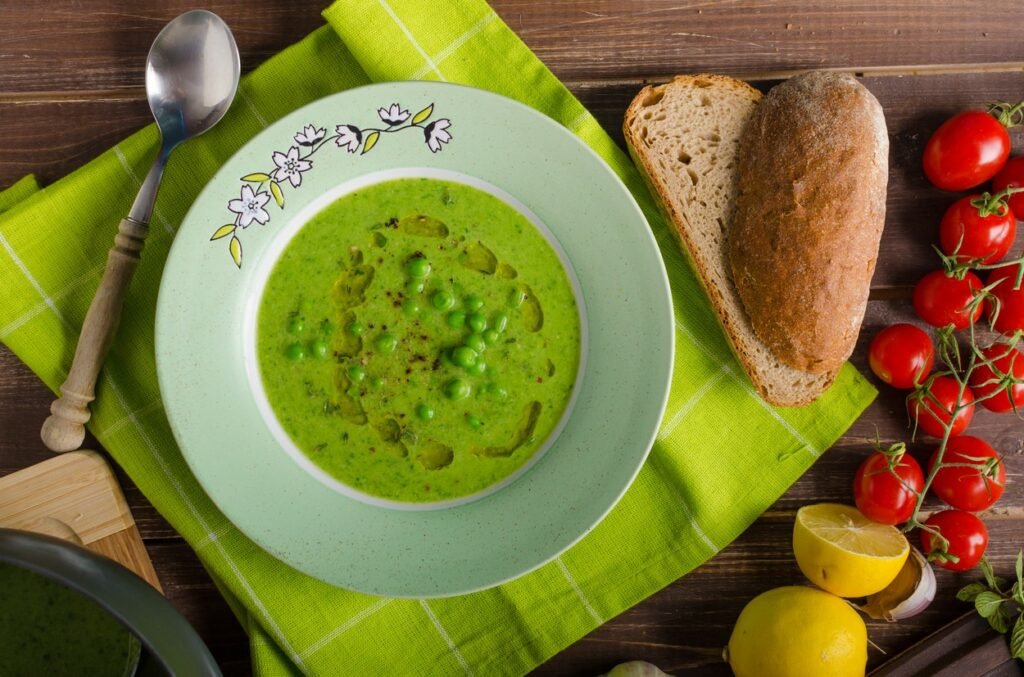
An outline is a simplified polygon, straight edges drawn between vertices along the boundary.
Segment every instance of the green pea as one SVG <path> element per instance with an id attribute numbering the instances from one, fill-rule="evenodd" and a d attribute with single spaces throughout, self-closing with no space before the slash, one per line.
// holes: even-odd
<path id="1" fill-rule="evenodd" d="M 294 361 L 300 360 L 306 355 L 303 346 L 299 343 L 293 343 L 286 347 L 285 355 L 288 359 Z"/>
<path id="2" fill-rule="evenodd" d="M 499 336 L 498 332 L 492 329 L 489 329 L 483 332 L 482 337 L 486 345 L 493 345 L 499 340 Z"/>
<path id="3" fill-rule="evenodd" d="M 508 391 L 503 387 L 494 384 L 491 389 L 491 393 L 500 399 L 505 399 L 508 395 Z"/>
<path id="4" fill-rule="evenodd" d="M 425 287 L 425 283 L 421 280 L 417 279 L 413 279 L 408 282 L 406 286 L 406 290 L 408 294 L 413 295 L 419 294 L 423 292 Z"/>
<path id="5" fill-rule="evenodd" d="M 444 393 L 447 398 L 453 400 L 459 400 L 467 398 L 471 393 L 470 385 L 465 381 L 461 379 L 453 379 L 444 386 Z"/>
<path id="6" fill-rule="evenodd" d="M 509 319 L 508 314 L 502 311 L 498 311 L 493 317 L 492 322 L 492 327 L 498 332 L 503 332 L 507 327 Z"/>
<path id="7" fill-rule="evenodd" d="M 466 338 L 465 345 L 478 353 L 482 353 L 486 348 L 486 343 L 484 337 L 479 334 L 472 334 Z"/>
<path id="8" fill-rule="evenodd" d="M 445 290 L 439 290 L 432 295 L 432 303 L 435 308 L 439 310 L 446 310 L 452 308 L 455 303 L 455 298 L 451 293 Z"/>
<path id="9" fill-rule="evenodd" d="M 374 377 L 370 382 L 371 386 L 376 389 L 383 387 L 384 383 L 383 379 L 379 377 Z"/>
<path id="10" fill-rule="evenodd" d="M 360 365 L 351 365 L 348 370 L 348 375 L 350 379 L 354 382 L 361 382 L 366 377 L 366 373 L 364 368 Z"/>
<path id="11" fill-rule="evenodd" d="M 469 426 L 474 429 L 478 429 L 482 427 L 483 423 L 479 418 L 473 415 L 466 415 L 466 421 Z"/>
<path id="12" fill-rule="evenodd" d="M 470 348 L 465 346 L 460 346 L 451 351 L 451 359 L 454 364 L 460 367 L 466 368 L 471 367 L 477 362 L 478 356 L 477 352 Z"/>
<path id="13" fill-rule="evenodd" d="M 294 317 L 289 321 L 287 329 L 288 333 L 295 335 L 301 333 L 304 329 L 304 321 L 299 317 Z"/>
<path id="14" fill-rule="evenodd" d="M 321 325 L 321 331 L 325 336 L 329 336 L 333 333 L 335 329 L 335 325 L 329 320 L 324 320 Z"/>
<path id="15" fill-rule="evenodd" d="M 326 357 L 328 353 L 328 345 L 326 341 L 322 339 L 317 339 L 310 344 L 310 349 L 313 355 L 320 358 Z"/>
<path id="16" fill-rule="evenodd" d="M 447 314 L 447 324 L 453 328 L 460 328 L 464 326 L 466 319 L 465 313 L 458 311 L 453 311 Z"/>
<path id="17" fill-rule="evenodd" d="M 421 308 L 418 302 L 408 297 L 402 304 L 403 312 L 408 316 L 414 316 L 420 313 Z"/>
<path id="18" fill-rule="evenodd" d="M 465 304 L 466 308 L 470 311 L 478 311 L 483 307 L 484 303 L 483 299 L 476 295 L 471 295 L 465 298 Z"/>
<path id="19" fill-rule="evenodd" d="M 425 258 L 419 257 L 414 257 L 407 262 L 406 267 L 406 271 L 411 278 L 420 279 L 427 277 L 431 270 L 431 265 Z"/>
<path id="20" fill-rule="evenodd" d="M 425 404 L 419 404 L 416 409 L 416 414 L 418 418 L 425 421 L 433 419 L 435 415 L 434 409 L 429 406 Z"/>
<path id="21" fill-rule="evenodd" d="M 482 314 L 474 312 L 469 314 L 466 319 L 468 326 L 476 333 L 482 333 L 487 327 L 487 320 Z"/>
<path id="22" fill-rule="evenodd" d="M 476 375 L 480 375 L 484 374 L 487 368 L 486 364 L 482 361 L 478 361 L 466 369 L 471 374 Z"/>
<path id="23" fill-rule="evenodd" d="M 363 324 L 357 321 L 353 321 L 346 326 L 346 331 L 350 334 L 356 336 L 360 336 L 365 332 L 365 328 Z"/>
<path id="24" fill-rule="evenodd" d="M 396 337 L 389 333 L 383 333 L 375 340 L 375 345 L 378 351 L 384 353 L 389 353 L 394 352 L 397 347 L 398 341 Z"/>

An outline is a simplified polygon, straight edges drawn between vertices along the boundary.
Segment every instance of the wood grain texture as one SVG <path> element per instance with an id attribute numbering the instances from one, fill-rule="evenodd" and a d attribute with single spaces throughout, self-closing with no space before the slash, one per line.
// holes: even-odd
<path id="1" fill-rule="evenodd" d="M 111 558 L 133 571 L 162 593 L 162 588 L 131 515 L 130 509 L 111 469 L 100 453 L 81 450 L 56 457 L 51 457 L 0 477 L 0 526 L 42 533 L 70 541 Z"/>
<path id="2" fill-rule="evenodd" d="M 872 672 L 869 677 L 955 677 L 972 671 L 987 675 L 1019 675 L 1020 671 L 1010 653 L 1008 643 L 998 634 L 993 632 L 988 623 L 973 610 L 886 662 L 884 666 Z"/>
<path id="3" fill-rule="evenodd" d="M 581 99 L 619 142 L 622 112 L 642 83 L 682 72 L 710 71 L 756 77 L 759 88 L 769 87 L 780 71 L 822 67 L 849 68 L 867 73 L 863 81 L 884 105 L 892 145 L 888 218 L 864 329 L 853 362 L 866 374 L 865 350 L 873 333 L 890 322 L 910 319 L 909 286 L 938 263 L 929 250 L 939 217 L 952 198 L 927 186 L 918 169 L 920 151 L 930 131 L 950 112 L 996 99 L 1021 99 L 1024 88 L 1023 3 L 916 1 L 896 5 L 860 0 L 840 3 L 742 0 L 715 3 L 702 0 L 571 0 L 543 3 L 532 0 L 494 0 L 495 10 Z M 192 6 L 183 0 L 138 3 L 131 0 L 25 0 L 0 4 L 0 188 L 33 171 L 47 184 L 70 172 L 151 120 L 142 92 L 142 65 L 150 42 L 164 22 Z M 752 596 L 777 585 L 803 581 L 788 547 L 794 513 L 802 505 L 823 500 L 849 502 L 852 474 L 870 448 L 876 430 L 886 441 L 907 435 L 901 394 L 883 388 L 878 400 L 837 444 L 739 539 L 708 563 L 598 629 L 538 669 L 540 675 L 595 675 L 626 659 L 649 659 L 673 674 L 729 675 L 719 653 L 741 608 Z M 194 554 L 119 470 L 118 476 L 165 592 L 203 636 L 227 675 L 250 673 L 246 637 Z M 37 436 L 53 395 L 10 352 L 0 347 L 0 476 L 50 457 Z M 245 70 L 320 26 L 321 3 L 260 0 L 216 0 L 207 6 L 227 19 L 238 40 Z M 1006 459 L 1010 483 L 1004 498 L 986 518 L 992 537 L 990 554 L 998 570 L 1007 573 L 1024 534 L 1024 427 L 1018 419 L 980 412 L 971 431 L 991 441 Z M 939 598 L 923 616 L 896 624 L 869 622 L 870 638 L 891 656 L 962 614 L 966 606 L 952 598 L 957 586 L 977 576 L 939 572 Z M 945 73 L 912 77 L 876 76 L 882 70 L 936 72 Z M 927 458 L 931 444 L 914 443 L 910 450 L 919 460 Z M 872 649 L 871 666 L 886 658 Z"/>
<path id="4" fill-rule="evenodd" d="M 869 66 L 982 63 L 1024 61 L 1018 22 L 1011 19 L 1024 8 L 1019 0 L 1006 2 L 921 0 L 886 5 L 873 0 L 756 2 L 751 0 L 716 2 L 705 0 L 570 0 L 542 3 L 531 0 L 493 0 L 494 9 L 562 80 L 661 77 L 697 69 L 726 73 L 838 66 Z M 86 3 L 22 0 L 0 6 L 0 25 L 5 25 L 0 91 L 6 94 L 102 91 L 143 87 L 142 66 L 151 40 L 165 22 L 194 5 L 185 0 L 139 3 L 132 0 L 91 0 Z M 247 69 L 319 26 L 321 3 L 292 1 L 251 3 L 244 0 L 218 0 L 209 5 L 233 27 Z"/>

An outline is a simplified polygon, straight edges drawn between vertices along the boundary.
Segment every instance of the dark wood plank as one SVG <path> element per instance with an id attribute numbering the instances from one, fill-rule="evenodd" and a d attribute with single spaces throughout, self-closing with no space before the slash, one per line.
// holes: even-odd
<path id="1" fill-rule="evenodd" d="M 252 674 L 247 636 L 194 553 L 182 539 L 177 538 L 169 540 L 151 540 L 147 542 L 147 549 L 160 578 L 166 596 L 193 626 L 209 648 L 225 675 L 247 675 Z"/>
<path id="2" fill-rule="evenodd" d="M 144 85 L 145 58 L 152 40 L 168 20 L 198 6 L 189 0 L 163 0 L 141 3 L 130 0 L 111 0 L 86 2 L 34 0 L 21 0 L 0 4 L 0 91 L 6 99 L 14 93 L 41 92 L 57 93 L 84 92 L 101 93 L 116 89 L 141 89 Z M 239 46 L 244 68 L 248 70 L 323 24 L 320 12 L 324 4 L 291 0 L 253 3 L 242 0 L 219 0 L 203 6 L 216 12 L 228 22 Z"/>
<path id="3" fill-rule="evenodd" d="M 609 78 L 662 77 L 685 71 L 741 72 L 803 68 L 975 63 L 1024 61 L 1018 23 L 1010 20 L 1020 6 L 976 0 L 954 3 L 924 0 L 889 7 L 870 0 L 762 3 L 755 0 L 725 3 L 666 0 L 581 0 L 541 3 L 530 0 L 493 0 L 494 9 L 561 78 L 571 80 Z M 106 0 L 89 10 L 70 0 L 25 0 L 0 6 L 0 44 L 4 44 L 0 93 L 91 91 L 142 87 L 142 64 L 151 39 L 167 20 L 194 6 L 186 0 L 160 0 L 142 4 L 125 0 Z M 220 0 L 209 5 L 232 26 L 248 69 L 323 23 L 319 14 L 324 3 L 283 2 L 255 4 L 241 0 Z"/>

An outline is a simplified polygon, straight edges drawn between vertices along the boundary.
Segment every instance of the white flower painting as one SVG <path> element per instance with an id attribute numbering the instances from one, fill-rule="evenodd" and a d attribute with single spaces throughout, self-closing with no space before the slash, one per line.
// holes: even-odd
<path id="1" fill-rule="evenodd" d="M 345 124 L 336 126 L 335 130 L 336 134 L 335 141 L 338 147 L 345 148 L 351 153 L 358 152 L 362 139 L 362 133 L 360 129 L 352 125 Z"/>
<path id="2" fill-rule="evenodd" d="M 424 135 L 428 148 L 434 153 L 441 151 L 443 144 L 447 144 L 451 139 L 451 135 L 447 130 L 450 126 L 450 121 L 447 119 L 439 119 L 429 124 L 424 130 Z"/>
<path id="3" fill-rule="evenodd" d="M 411 116 L 407 109 L 402 109 L 398 103 L 393 103 L 388 109 L 382 108 L 378 109 L 378 114 L 381 120 L 391 127 L 398 125 L 404 122 Z"/>
<path id="4" fill-rule="evenodd" d="M 231 200 L 228 204 L 228 209 L 238 215 L 237 220 L 238 224 L 242 229 L 246 228 L 254 221 L 262 225 L 266 224 L 270 220 L 270 215 L 264 208 L 271 196 L 265 191 L 254 192 L 250 185 L 242 185 L 240 199 Z"/>
<path id="5" fill-rule="evenodd" d="M 301 185 L 302 173 L 312 168 L 312 161 L 301 159 L 299 155 L 299 148 L 293 145 L 285 155 L 279 152 L 274 152 L 272 158 L 277 168 L 273 174 L 273 179 L 279 183 L 283 183 L 286 179 L 294 188 Z"/>
<path id="6" fill-rule="evenodd" d="M 323 140 L 326 134 L 326 128 L 319 128 L 314 125 L 306 125 L 301 132 L 297 134 L 293 137 L 296 143 L 300 146 L 309 147 L 316 146 L 319 142 Z"/>
<path id="7" fill-rule="evenodd" d="M 433 114 L 434 104 L 429 104 L 413 115 L 398 102 L 377 109 L 377 114 L 384 127 L 362 127 L 347 123 L 334 125 L 334 135 L 327 137 L 327 127 L 319 127 L 314 123 L 305 125 L 302 130 L 293 135 L 294 144 L 286 152 L 274 151 L 271 156 L 274 167 L 270 170 L 253 172 L 241 177 L 242 184 L 239 198 L 228 200 L 227 208 L 234 216 L 233 222 L 218 227 L 210 239 L 214 241 L 230 237 L 228 251 L 235 265 L 241 269 L 243 258 L 239 229 L 246 229 L 254 222 L 265 226 L 272 216 L 265 207 L 272 197 L 279 209 L 285 208 L 285 189 L 298 189 L 302 184 L 303 174 L 313 169 L 312 156 L 330 142 L 352 154 L 364 155 L 374 149 L 382 137 L 412 129 L 419 129 L 426 145 L 432 153 L 441 152 L 452 140 L 450 119 L 442 118 L 428 122 Z"/>

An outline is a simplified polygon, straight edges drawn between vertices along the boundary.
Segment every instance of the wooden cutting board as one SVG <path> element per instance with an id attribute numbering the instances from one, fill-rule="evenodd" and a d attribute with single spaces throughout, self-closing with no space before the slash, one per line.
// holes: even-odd
<path id="1" fill-rule="evenodd" d="M 120 563 L 133 571 L 162 593 L 162 589 L 123 494 L 110 467 L 97 452 L 80 450 L 60 455 L 0 478 L 0 527 L 38 532 L 70 540 Z"/>
<path id="2" fill-rule="evenodd" d="M 1020 677 L 1022 673 L 1020 663 L 1011 656 L 1007 637 L 992 630 L 987 622 L 972 609 L 961 617 L 894 657 L 870 673 L 869 677 L 964 677 L 971 675 L 990 677 Z"/>

